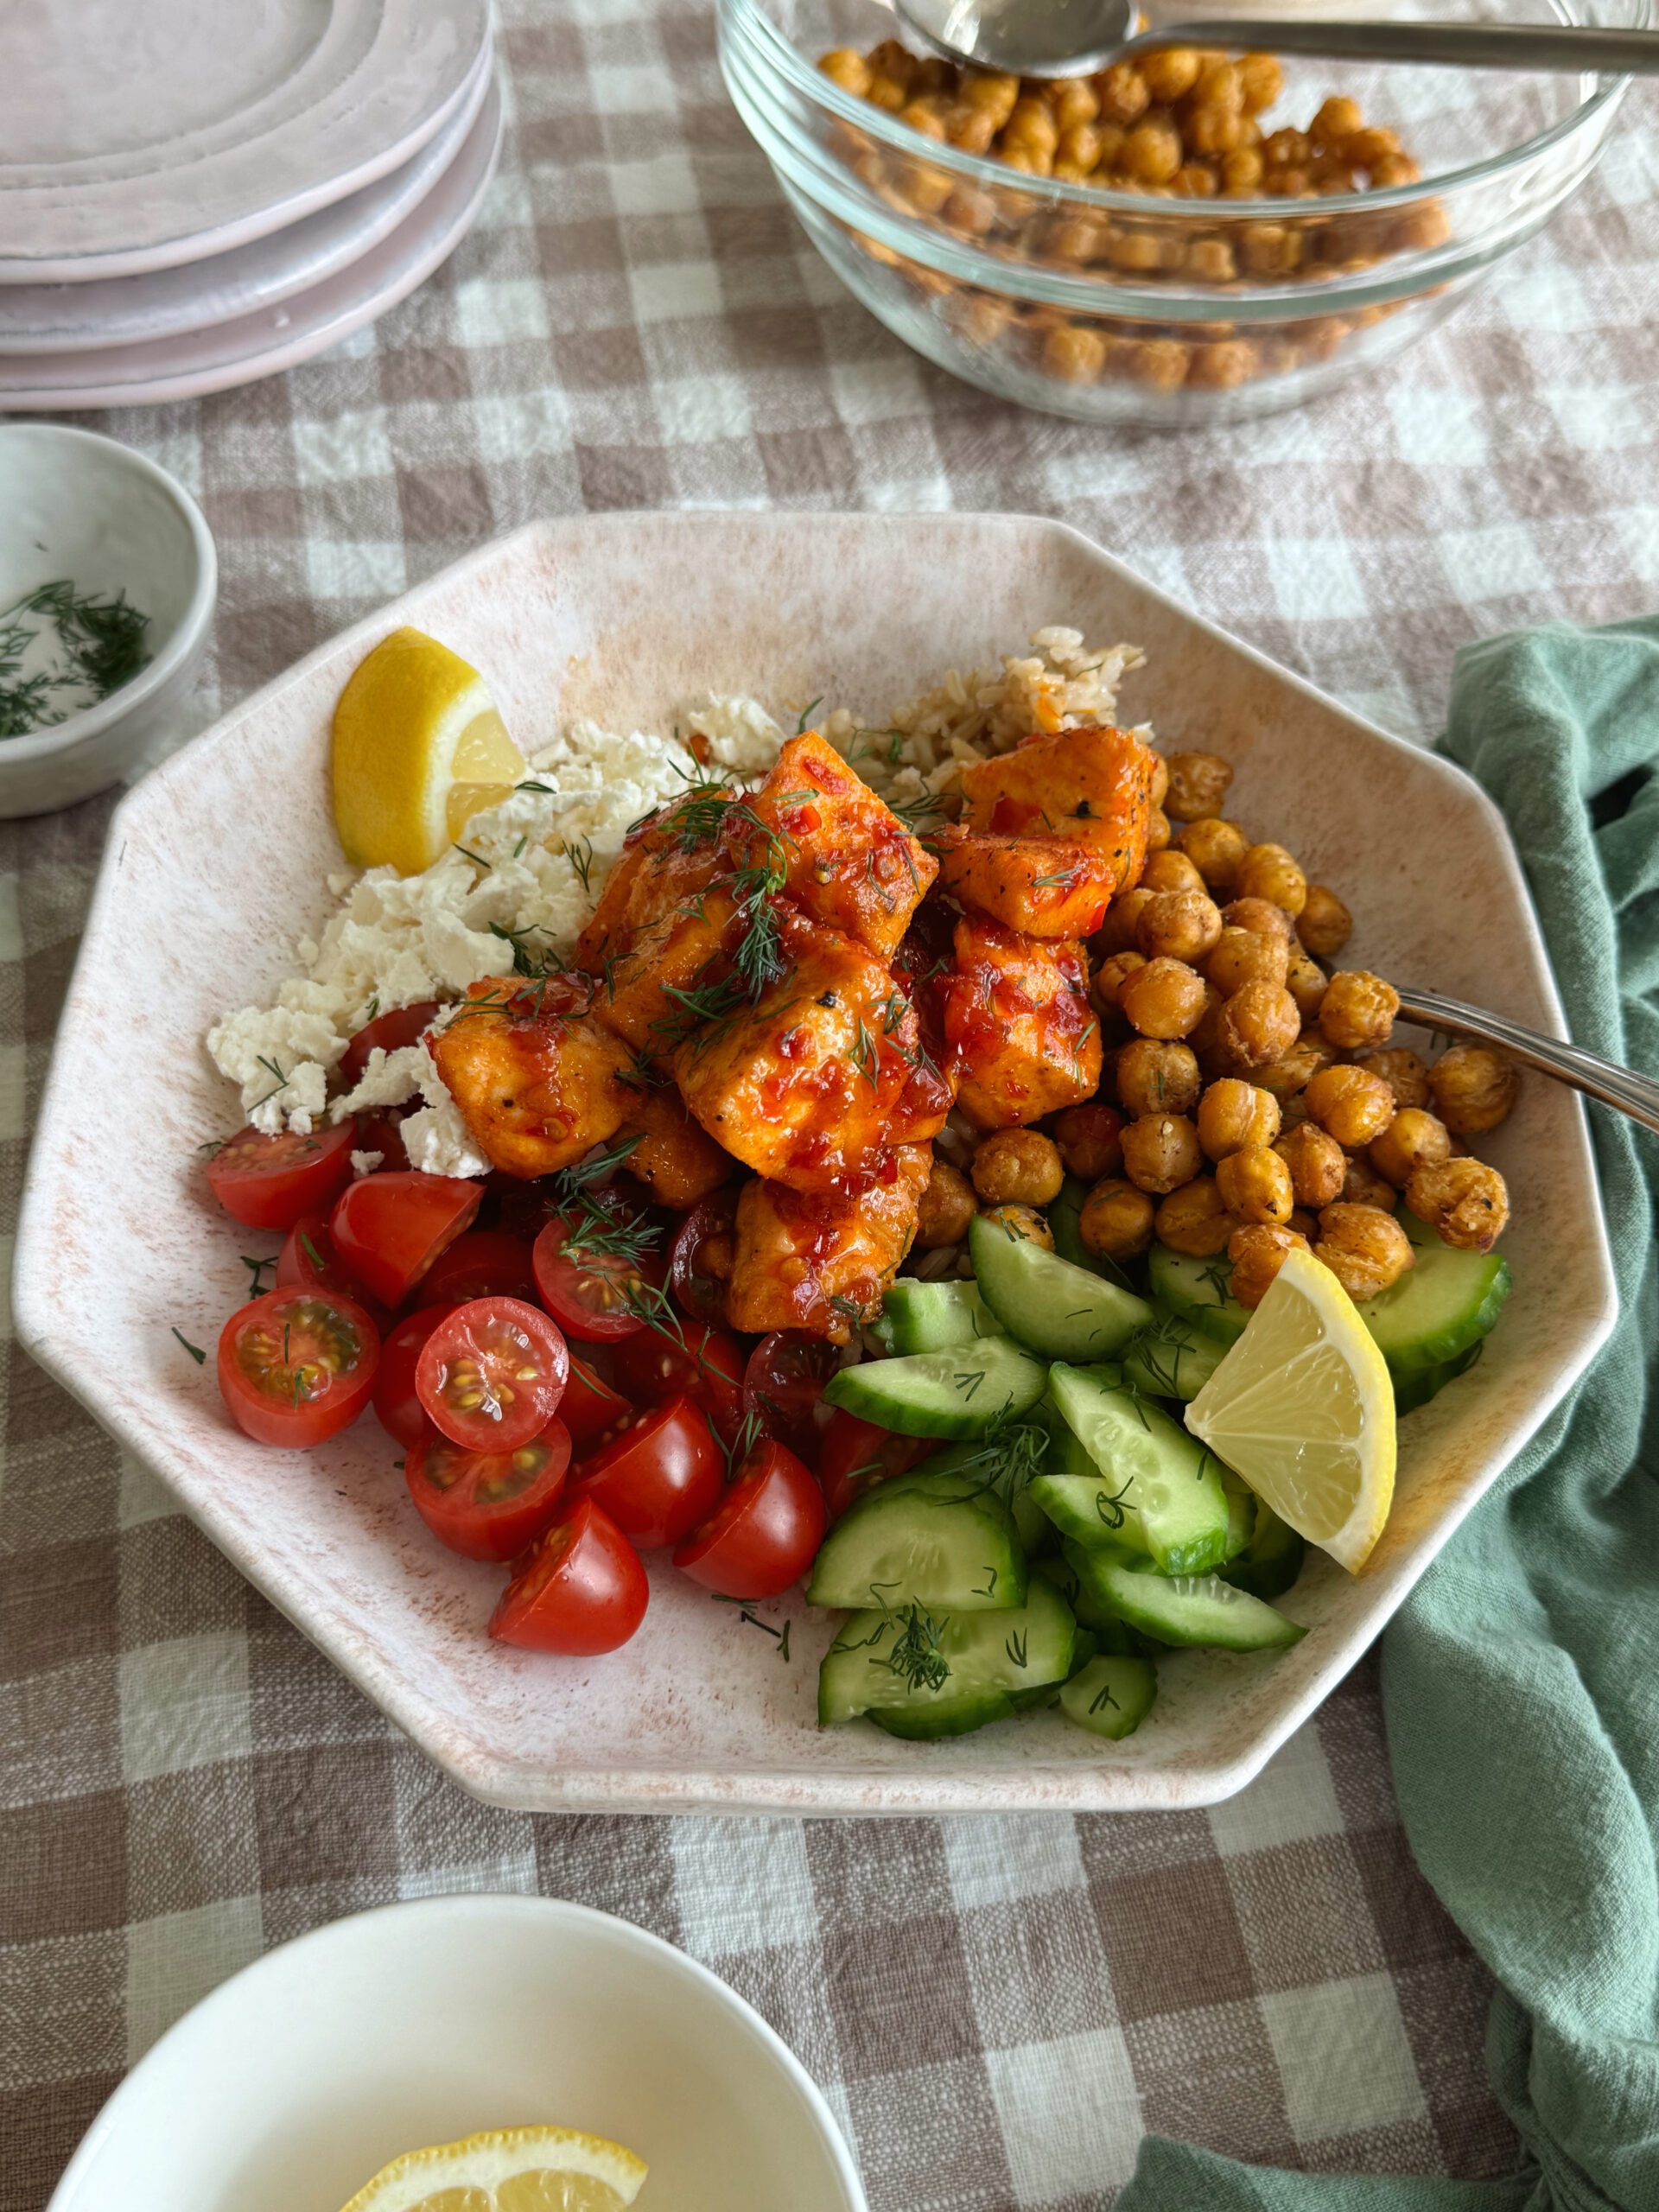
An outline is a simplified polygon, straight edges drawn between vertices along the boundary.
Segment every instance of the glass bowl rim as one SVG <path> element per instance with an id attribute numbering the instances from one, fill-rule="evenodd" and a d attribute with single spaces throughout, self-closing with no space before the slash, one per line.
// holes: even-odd
<path id="1" fill-rule="evenodd" d="M 1019 188 L 1061 207 L 1078 207 L 1141 216 L 1172 205 L 1154 195 L 1039 177 L 925 137 L 885 111 L 845 91 L 793 46 L 759 0 L 718 0 L 719 19 L 732 25 L 801 95 L 900 153 L 914 156 L 925 145 L 929 161 L 969 181 L 1007 189 L 1011 175 L 1020 177 Z M 1574 134 L 1611 100 L 1619 99 L 1632 80 L 1626 75 L 1599 75 L 1594 91 L 1560 120 L 1520 145 L 1433 178 L 1379 190 L 1318 196 L 1319 212 L 1335 213 L 1404 207 L 1528 166 L 1554 145 Z M 1284 198 L 1231 199 L 1225 203 L 1229 220 L 1283 220 L 1289 204 Z M 1654 0 L 1636 0 L 1637 29 L 1650 26 Z M 1199 209 L 1217 209 L 1218 202 L 1197 200 L 1173 205 Z"/>

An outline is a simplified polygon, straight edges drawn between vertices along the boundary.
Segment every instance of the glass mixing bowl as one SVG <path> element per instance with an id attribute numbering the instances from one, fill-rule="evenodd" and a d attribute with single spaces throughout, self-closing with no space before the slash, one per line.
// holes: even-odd
<path id="1" fill-rule="evenodd" d="M 1298 405 L 1391 357 L 1444 320 L 1478 283 L 1545 225 L 1588 175 L 1611 130 L 1628 79 L 1286 60 L 1284 90 L 1260 126 L 1305 128 L 1327 94 L 1351 95 L 1369 124 L 1394 129 L 1421 170 L 1418 182 L 1295 198 L 1176 198 L 1040 177 L 932 138 L 828 78 L 815 64 L 832 48 L 864 52 L 893 35 L 896 20 L 877 0 L 719 0 L 720 54 L 727 87 L 815 245 L 855 295 L 913 349 L 969 382 L 1022 404 L 1085 421 L 1189 428 Z M 1575 0 L 1574 21 L 1644 29 L 1652 0 Z M 1504 16 L 1566 20 L 1547 0 L 1504 0 Z M 1412 0 L 1378 1 L 1395 17 L 1435 12 Z"/>

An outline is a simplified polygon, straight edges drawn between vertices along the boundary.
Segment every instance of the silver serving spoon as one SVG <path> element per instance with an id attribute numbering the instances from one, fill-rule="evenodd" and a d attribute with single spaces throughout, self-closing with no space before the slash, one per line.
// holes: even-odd
<path id="1" fill-rule="evenodd" d="M 921 43 L 948 59 L 993 72 L 1046 78 L 1087 73 L 1116 60 L 1158 48 L 1226 42 L 1228 48 L 1325 57 L 1559 73 L 1659 74 L 1659 33 L 1570 25 L 1469 21 L 1313 19 L 1298 16 L 1247 17 L 1225 14 L 1137 31 L 1139 0 L 891 0 L 896 15 Z"/>
<path id="2" fill-rule="evenodd" d="M 1659 1083 L 1592 1053 L 1465 1003 L 1412 988 L 1400 991 L 1400 1014 L 1406 1020 L 1443 1032 L 1475 1037 L 1500 1047 L 1521 1065 L 1560 1080 L 1659 1134 Z"/>

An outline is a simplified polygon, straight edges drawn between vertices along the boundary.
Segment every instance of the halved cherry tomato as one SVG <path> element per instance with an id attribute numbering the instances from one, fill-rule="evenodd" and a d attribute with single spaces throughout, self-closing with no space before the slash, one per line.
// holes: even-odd
<path id="1" fill-rule="evenodd" d="M 537 1295 L 528 1243 L 505 1231 L 473 1229 L 463 1234 L 441 1255 L 417 1287 L 417 1304 L 463 1302 L 492 1296 L 505 1296 L 534 1304 Z"/>
<path id="2" fill-rule="evenodd" d="M 522 1555 L 543 1533 L 556 1515 L 571 1456 L 571 1439 L 563 1422 L 555 1417 L 539 1434 L 508 1453 L 472 1452 L 438 1434 L 412 1447 L 405 1463 L 405 1479 L 413 1501 L 432 1534 L 450 1549 L 468 1559 L 505 1565 Z"/>
<path id="3" fill-rule="evenodd" d="M 406 1116 L 400 1110 L 389 1109 L 383 1111 L 358 1116 L 357 1151 L 380 1154 L 379 1166 L 372 1172 L 410 1172 L 410 1164 L 401 1133 L 402 1123 Z"/>
<path id="4" fill-rule="evenodd" d="M 287 1233 L 276 1268 L 275 1284 L 278 1287 L 294 1285 L 337 1293 L 359 1302 L 368 1311 L 384 1342 L 391 1320 L 386 1310 L 364 1289 L 342 1263 L 334 1247 L 324 1213 L 303 1215 Z"/>
<path id="5" fill-rule="evenodd" d="M 891 1432 L 838 1408 L 833 1413 L 818 1444 L 817 1472 L 830 1522 L 837 1521 L 859 1497 L 878 1484 L 913 1467 L 937 1447 L 937 1440 L 912 1438 Z"/>
<path id="6" fill-rule="evenodd" d="M 306 1448 L 334 1436 L 356 1419 L 372 1395 L 380 1348 L 374 1325 L 362 1306 L 335 1294 L 295 1286 L 274 1288 L 231 1316 L 219 1336 L 216 1372 L 227 1409 L 239 1427 L 257 1441 Z"/>
<path id="7" fill-rule="evenodd" d="M 454 1308 L 423 1306 L 395 1324 L 383 1339 L 380 1363 L 373 1395 L 374 1409 L 384 1427 L 407 1450 L 439 1433 L 426 1412 L 416 1392 L 416 1377 L 419 1358 L 430 1335 Z"/>
<path id="8" fill-rule="evenodd" d="M 765 1336 L 750 1356 L 744 1376 L 744 1407 L 765 1431 L 810 1461 L 815 1457 L 821 1432 L 815 1416 L 825 1388 L 841 1365 L 836 1348 L 823 1339 L 798 1331 L 780 1331 Z"/>
<path id="9" fill-rule="evenodd" d="M 632 1545 L 601 1508 L 584 1497 L 550 1529 L 510 1582 L 490 1619 L 489 1634 L 494 1639 L 525 1648 L 580 1656 L 597 1655 L 617 1649 L 634 1634 L 645 1616 L 650 1591 L 645 1569 Z"/>
<path id="10" fill-rule="evenodd" d="M 756 1600 L 778 1595 L 798 1580 L 815 1557 L 828 1525 L 823 1497 L 811 1472 L 793 1452 L 770 1440 L 750 1454 L 710 1517 L 682 1542 L 673 1554 L 674 1564 L 695 1580 L 724 1596 Z"/>
<path id="11" fill-rule="evenodd" d="M 474 1452 L 511 1452 L 541 1433 L 558 1408 L 569 1375 L 569 1353 L 563 1334 L 544 1313 L 520 1300 L 493 1296 L 455 1306 L 429 1338 L 416 1362 L 416 1389 L 421 1404 L 442 1435 Z"/>
<path id="12" fill-rule="evenodd" d="M 734 1441 L 743 1419 L 745 1353 L 737 1338 L 722 1330 L 687 1319 L 673 1335 L 656 1327 L 618 1344 L 613 1351 L 611 1363 L 617 1388 L 635 1403 L 655 1404 L 683 1394 L 708 1414 L 728 1444 Z"/>
<path id="13" fill-rule="evenodd" d="M 423 1001 L 379 1014 L 354 1034 L 339 1064 L 340 1078 L 343 1088 L 353 1088 L 367 1071 L 371 1053 L 377 1048 L 390 1052 L 415 1044 L 439 1012 L 439 1004 L 435 1001 Z"/>
<path id="14" fill-rule="evenodd" d="M 725 1481 L 725 1458 L 702 1412 L 683 1395 L 652 1411 L 576 1468 L 576 1494 L 594 1499 L 640 1550 L 676 1543 L 714 1510 Z"/>
<path id="15" fill-rule="evenodd" d="M 606 1433 L 630 1418 L 633 1408 L 588 1363 L 572 1352 L 569 1376 L 564 1398 L 561 1401 L 560 1414 L 579 1446 L 597 1442 Z"/>
<path id="16" fill-rule="evenodd" d="M 350 1154 L 359 1142 L 354 1124 L 348 1121 L 302 1136 L 289 1132 L 270 1135 L 249 1125 L 222 1144 L 206 1168 L 210 1189 L 225 1211 L 244 1226 L 286 1230 L 304 1213 L 327 1208 L 351 1179 Z"/>
<path id="17" fill-rule="evenodd" d="M 472 1223 L 483 1197 L 480 1183 L 418 1173 L 381 1171 L 352 1183 L 339 1197 L 328 1223 L 336 1251 L 344 1266 L 389 1307 L 400 1305 L 439 1256 Z"/>
<path id="18" fill-rule="evenodd" d="M 532 1255 L 536 1279 L 543 1305 L 569 1334 L 584 1342 L 617 1342 L 638 1334 L 647 1324 L 636 1307 L 639 1287 L 658 1280 L 654 1264 L 615 1252 L 593 1249 L 593 1232 L 562 1217 L 548 1223 L 537 1237 Z"/>
<path id="19" fill-rule="evenodd" d="M 734 1226 L 737 1194 L 724 1189 L 701 1201 L 685 1217 L 675 1236 L 670 1256 L 670 1282 L 675 1295 L 686 1312 L 704 1323 L 728 1325 L 727 1298 L 735 1255 Z"/>

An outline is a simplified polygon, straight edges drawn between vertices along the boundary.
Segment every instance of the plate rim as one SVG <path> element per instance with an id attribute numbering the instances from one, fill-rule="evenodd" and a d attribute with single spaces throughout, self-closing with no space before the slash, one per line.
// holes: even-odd
<path id="1" fill-rule="evenodd" d="M 753 1812 L 787 1815 L 1187 1809 L 1220 1802 L 1246 1785 L 1363 1655 L 1466 1516 L 1497 1483 L 1505 1463 L 1494 1459 L 1479 1482 L 1436 1522 L 1414 1572 L 1387 1593 L 1382 1610 L 1332 1635 L 1325 1658 L 1236 1757 L 1167 1768 L 1071 1764 L 941 1772 L 923 1760 L 904 1770 L 752 1769 L 738 1771 L 639 1766 L 529 1770 L 471 1737 L 462 1720 L 410 1694 L 404 1676 L 360 1637 L 348 1654 L 336 1642 L 325 1654 L 461 1787 L 483 1802 L 518 1811 Z M 397 622 L 416 620 L 423 601 L 520 547 L 594 531 L 622 536 L 643 524 L 693 533 L 713 518 L 783 531 L 798 530 L 804 515 L 792 511 L 706 510 L 541 518 L 484 543 L 317 646 L 161 764 L 116 808 L 65 1001 L 67 1007 L 93 957 L 118 873 L 124 819 L 149 791 L 189 776 L 192 753 L 212 741 L 223 743 L 274 697 L 334 658 L 371 645 Z M 1477 800 L 1492 828 L 1510 885 L 1521 892 L 1551 1027 L 1567 1034 L 1560 998 L 1526 880 L 1501 810 L 1459 765 L 1381 728 L 1170 594 L 1082 531 L 1046 516 L 919 511 L 832 514 L 832 521 L 893 533 L 921 520 L 936 528 L 1058 532 L 1155 601 L 1362 732 Z M 137 1420 L 93 1403 L 54 1334 L 42 1178 L 35 1172 L 59 1088 L 68 1079 L 55 1041 L 26 1173 L 13 1264 L 13 1324 L 19 1340 L 143 1464 L 149 1465 Z M 1616 1324 L 1618 1301 L 1587 1117 L 1574 1095 L 1568 1125 L 1594 1203 L 1590 1214 L 1591 1263 L 1601 1289 L 1595 1312 L 1580 1315 L 1580 1341 L 1510 1448 L 1522 1449 L 1576 1384 Z M 170 1494 L 274 1606 L 310 1637 L 249 1551 L 241 1533 L 156 1471 Z M 1033 1781 L 1041 1777 L 1041 1806 L 1033 1805 Z"/>

